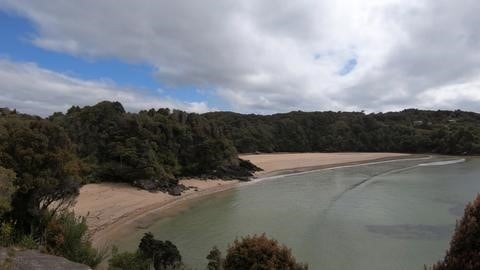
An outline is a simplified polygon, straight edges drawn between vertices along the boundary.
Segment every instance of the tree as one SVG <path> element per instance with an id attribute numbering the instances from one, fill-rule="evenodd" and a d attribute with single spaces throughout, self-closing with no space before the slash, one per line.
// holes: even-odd
<path id="1" fill-rule="evenodd" d="M 475 270 L 480 269 L 480 193 L 474 201 L 466 206 L 462 219 L 457 223 L 454 234 L 450 243 L 450 248 L 447 252 L 443 260 L 433 265 L 432 270 Z"/>
<path id="2" fill-rule="evenodd" d="M 119 253 L 117 248 L 113 246 L 112 251 L 112 256 L 109 260 L 109 270 L 149 270 L 151 262 L 150 260 L 146 260 L 138 250 L 133 253 L 129 252 L 125 252 Z"/>
<path id="3" fill-rule="evenodd" d="M 70 203 L 78 193 L 80 180 L 78 176 L 79 164 L 74 154 L 70 140 L 62 128 L 46 120 L 27 116 L 10 113 L 0 117 L 0 166 L 16 172 L 13 184 L 17 188 L 12 197 L 11 209 L 7 214 L 10 219 L 15 220 L 16 228 L 28 234 L 38 227 L 41 215 L 55 202 L 54 211 Z"/>
<path id="4" fill-rule="evenodd" d="M 308 266 L 303 264 L 297 263 L 290 250 L 285 246 L 280 244 L 275 240 L 267 238 L 264 233 L 261 235 L 247 236 L 239 240 L 235 240 L 233 244 L 228 248 L 224 266 L 226 270 L 254 269 L 257 270 L 281 269 L 290 270 L 299 270 L 308 269 Z"/>
<path id="5" fill-rule="evenodd" d="M 222 255 L 219 249 L 216 246 L 212 248 L 212 249 L 206 257 L 209 262 L 208 261 L 207 269 L 210 270 L 219 270 L 223 269 L 223 260 Z"/>
<path id="6" fill-rule="evenodd" d="M 139 250 L 143 257 L 153 260 L 154 268 L 156 270 L 180 267 L 182 260 L 180 253 L 175 245 L 169 241 L 165 241 L 156 240 L 151 232 L 147 232 L 149 233 L 145 233 L 140 242 L 139 246 Z"/>
<path id="7" fill-rule="evenodd" d="M 150 110 L 137 113 L 126 113 L 120 103 L 103 101 L 93 106 L 87 106 L 83 108 L 73 107 L 65 114 L 55 114 L 48 119 L 59 125 L 67 131 L 75 146 L 76 153 L 82 161 L 82 175 L 86 180 L 128 182 L 140 187 L 165 191 L 169 191 L 178 185 L 177 177 L 188 176 L 209 176 L 224 177 L 219 172 L 226 174 L 231 177 L 241 174 L 245 177 L 251 176 L 252 172 L 242 167 L 239 161 L 236 150 L 231 140 L 227 139 L 221 130 L 204 116 L 198 114 L 175 111 L 171 113 L 169 109 Z"/>
<path id="8" fill-rule="evenodd" d="M 15 172 L 11 170 L 0 167 L 0 217 L 2 217 L 4 213 L 5 213 L 11 210 L 11 200 L 14 193 L 16 189 L 13 184 L 14 181 L 16 177 Z"/>

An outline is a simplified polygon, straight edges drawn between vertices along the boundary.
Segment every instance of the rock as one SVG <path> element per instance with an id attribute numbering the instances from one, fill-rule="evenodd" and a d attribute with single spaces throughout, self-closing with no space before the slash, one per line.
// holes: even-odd
<path id="1" fill-rule="evenodd" d="M 168 189 L 168 194 L 175 196 L 180 196 L 182 192 L 189 189 L 189 188 L 181 184 L 176 186 L 175 186 Z"/>
<path id="2" fill-rule="evenodd" d="M 141 180 L 137 180 L 133 182 L 133 185 L 142 189 L 150 191 L 157 191 L 159 186 L 157 181 L 148 179 L 143 179 Z"/>
<path id="3" fill-rule="evenodd" d="M 17 251 L 9 250 L 6 248 L 0 248 L 0 265 L 8 264 L 11 267 L 5 269 L 18 270 L 62 270 L 66 269 L 73 270 L 91 270 L 91 267 L 78 263 L 72 262 L 62 257 L 45 254 L 35 250 L 29 250 Z"/>

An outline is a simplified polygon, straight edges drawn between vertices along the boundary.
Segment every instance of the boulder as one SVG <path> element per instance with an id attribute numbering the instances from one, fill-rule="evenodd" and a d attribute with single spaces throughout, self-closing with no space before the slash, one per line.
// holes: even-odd
<path id="1" fill-rule="evenodd" d="M 4 248 L 0 248 L 0 266 L 7 266 L 6 270 L 7 269 L 16 270 L 62 270 L 66 269 L 73 270 L 91 270 L 90 267 L 82 264 L 73 262 L 61 257 L 45 254 L 35 250 L 16 250 Z"/>

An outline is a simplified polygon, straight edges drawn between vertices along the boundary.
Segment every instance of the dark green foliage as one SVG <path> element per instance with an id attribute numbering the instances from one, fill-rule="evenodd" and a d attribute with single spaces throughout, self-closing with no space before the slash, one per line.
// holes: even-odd
<path id="1" fill-rule="evenodd" d="M 73 212 L 61 212 L 54 216 L 46 215 L 42 221 L 46 223 L 45 229 L 43 235 L 43 241 L 47 249 L 50 253 L 64 257 L 72 261 L 82 263 L 94 267 L 98 265 L 104 258 L 105 252 L 93 248 L 88 237 L 88 227 L 84 217 L 76 217 Z"/>
<path id="2" fill-rule="evenodd" d="M 127 252 L 119 253 L 115 246 L 112 250 L 112 257 L 109 261 L 109 269 L 114 270 L 144 270 L 151 269 L 152 264 L 154 270 L 173 269 L 184 269 L 180 253 L 175 245 L 169 241 L 162 241 L 154 239 L 153 234 L 149 232 L 144 235 L 140 242 L 138 250 L 134 253 Z"/>
<path id="3" fill-rule="evenodd" d="M 11 203 L 12 197 L 16 189 L 13 184 L 15 180 L 16 176 L 14 171 L 6 169 L 2 167 L 0 167 L 0 219 L 3 215 L 3 214 L 11 210 Z"/>
<path id="4" fill-rule="evenodd" d="M 57 207 L 65 206 L 78 194 L 79 180 L 78 174 L 79 165 L 74 153 L 70 140 L 62 128 L 49 121 L 25 115 L 21 115 L 5 110 L 0 110 L 0 166 L 15 172 L 16 176 L 13 183 L 16 189 L 11 202 L 11 210 L 5 215 L 6 219 L 14 220 L 18 231 L 28 234 L 33 233 L 32 229 L 36 228 L 42 214 L 55 200 Z"/>
<path id="5" fill-rule="evenodd" d="M 475 270 L 480 269 L 480 195 L 477 195 L 477 197 L 473 202 L 468 204 L 465 209 L 463 218 L 457 223 L 455 232 L 450 243 L 450 247 L 444 259 L 433 266 L 431 270 Z"/>
<path id="6" fill-rule="evenodd" d="M 267 152 L 307 152 L 361 151 L 372 152 L 386 151 L 395 152 L 457 154 L 480 154 L 480 114 L 458 111 L 424 111 L 411 109 L 398 112 L 367 114 L 356 112 L 294 112 L 270 115 L 245 115 L 227 112 L 215 112 L 202 115 L 213 122 L 221 128 L 226 137 L 232 140 L 236 148 L 240 153 Z"/>
<path id="7" fill-rule="evenodd" d="M 32 234 L 28 235 L 22 235 L 17 245 L 25 249 L 37 249 L 38 247 L 38 243 Z"/>
<path id="8" fill-rule="evenodd" d="M 226 139 L 221 130 L 201 115 L 165 109 L 142 111 L 138 113 L 126 113 L 119 102 L 102 102 L 94 106 L 88 106 L 83 108 L 73 107 L 65 115 L 58 113 L 50 117 L 51 121 L 60 125 L 65 128 L 76 145 L 77 153 L 83 162 L 82 172 L 86 179 L 101 181 L 118 181 L 134 183 L 136 181 L 156 183 L 158 189 L 167 190 L 177 185 L 176 177 L 187 176 L 215 176 L 228 177 L 236 176 L 247 177 L 251 175 L 251 171 L 244 169 L 241 165 L 235 148 L 230 140 Z"/>
<path id="9" fill-rule="evenodd" d="M 297 263 L 290 250 L 285 246 L 279 244 L 276 240 L 267 238 L 264 234 L 259 236 L 248 236 L 234 242 L 227 250 L 227 257 L 223 258 L 219 249 L 214 247 L 205 258 L 208 260 L 207 270 L 242 270 L 246 269 L 259 270 L 284 269 L 285 270 L 308 270 L 308 265 Z M 166 269 L 186 269 L 181 260 L 181 256 L 175 245 L 168 241 L 163 242 L 155 239 L 152 233 L 146 233 L 140 242 L 138 250 L 134 253 L 127 252 L 119 253 L 116 247 L 112 248 L 112 257 L 109 261 L 109 270 L 142 270 L 151 269 L 152 263 L 155 270 Z"/>
<path id="10" fill-rule="evenodd" d="M 0 246 L 5 247 L 7 247 L 13 245 L 15 242 L 15 233 L 13 224 L 9 222 L 1 222 L 0 225 Z"/>
<path id="11" fill-rule="evenodd" d="M 112 256 L 109 260 L 109 270 L 149 270 L 150 268 L 151 260 L 145 259 L 139 251 L 134 252 L 136 253 L 126 252 L 118 253 L 117 247 L 112 248 Z"/>
<path id="12" fill-rule="evenodd" d="M 176 246 L 169 241 L 162 241 L 154 239 L 153 234 L 149 232 L 145 234 L 141 241 L 139 245 L 139 250 L 143 257 L 153 260 L 154 269 L 157 270 L 169 268 L 175 268 L 181 266 L 181 262 L 182 258 Z"/>
<path id="13" fill-rule="evenodd" d="M 279 244 L 276 240 L 267 238 L 265 235 L 246 236 L 240 240 L 235 240 L 233 244 L 228 248 L 224 266 L 224 270 L 237 270 L 244 269 L 267 270 L 274 269 L 297 270 L 308 269 L 308 266 L 303 264 L 297 263 L 290 250 L 285 246 Z"/>
<path id="14" fill-rule="evenodd" d="M 208 270 L 219 270 L 223 269 L 223 260 L 222 255 L 220 251 L 217 247 L 213 247 L 211 251 L 209 253 L 206 258 L 208 260 L 207 269 Z"/>

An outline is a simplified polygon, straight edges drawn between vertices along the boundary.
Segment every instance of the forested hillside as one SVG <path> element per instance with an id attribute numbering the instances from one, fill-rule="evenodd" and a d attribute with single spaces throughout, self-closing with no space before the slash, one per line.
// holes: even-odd
<path id="1" fill-rule="evenodd" d="M 454 111 L 426 111 L 410 109 L 399 112 L 368 114 L 357 112 L 294 112 L 270 115 L 245 115 L 228 112 L 214 112 L 203 115 L 215 123 L 234 144 L 237 150 L 242 153 L 261 152 L 286 152 L 361 151 L 374 152 L 379 151 L 421 153 L 464 154 L 480 154 L 480 114 L 470 112 Z"/>
<path id="2" fill-rule="evenodd" d="M 258 152 L 280 152 L 383 151 L 420 153 L 465 154 L 480 154 L 480 114 L 458 111 L 424 111 L 411 109 L 400 112 L 369 114 L 358 112 L 294 112 L 270 115 L 246 115 L 228 112 L 217 112 L 198 114 L 169 109 L 147 110 L 136 113 L 126 112 L 120 103 L 105 101 L 93 106 L 73 107 L 65 113 L 56 113 L 46 119 L 17 113 L 3 108 L 0 119 L 0 166 L 16 173 L 17 177 L 31 182 L 35 186 L 38 181 L 63 181 L 80 178 L 83 182 L 100 181 L 117 181 L 126 182 L 154 189 L 167 190 L 177 186 L 179 177 L 199 176 L 247 179 L 256 168 L 248 162 L 239 159 L 237 153 Z"/>
<path id="3" fill-rule="evenodd" d="M 130 182 L 154 179 L 159 189 L 167 189 L 178 184 L 177 177 L 198 176 L 232 178 L 248 178 L 254 168 L 249 162 L 241 161 L 238 157 L 233 143 L 224 136 L 221 130 L 210 121 L 201 115 L 181 111 L 164 109 L 144 111 L 137 113 L 127 113 L 119 102 L 102 102 L 94 106 L 88 106 L 83 108 L 73 107 L 65 114 L 57 113 L 49 118 L 54 123 L 63 128 L 75 144 L 76 152 L 83 165 L 82 173 L 88 180 L 115 181 Z"/>

